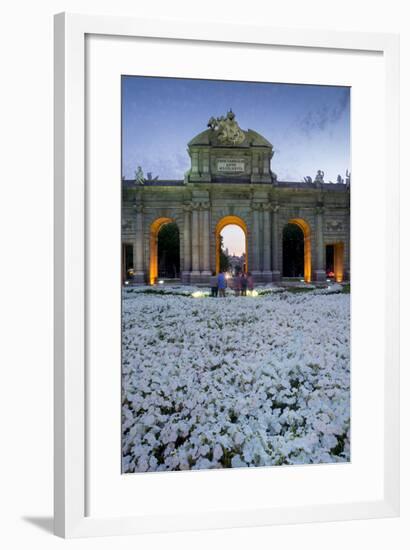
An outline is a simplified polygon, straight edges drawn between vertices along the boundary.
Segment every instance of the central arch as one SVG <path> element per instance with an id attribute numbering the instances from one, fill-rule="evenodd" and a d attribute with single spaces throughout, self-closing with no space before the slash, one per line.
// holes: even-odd
<path id="1" fill-rule="evenodd" d="M 305 282 L 310 283 L 311 281 L 311 230 L 309 225 L 304 219 L 300 218 L 293 218 L 288 220 L 287 224 L 293 224 L 297 226 L 303 233 L 304 254 L 303 258 L 304 262 L 304 278 Z"/>
<path id="2" fill-rule="evenodd" d="M 226 226 L 230 225 L 234 225 L 239 226 L 243 230 L 245 238 L 245 264 L 246 270 L 249 270 L 248 261 L 248 233 L 246 224 L 243 219 L 237 216 L 233 215 L 227 215 L 219 220 L 215 228 L 215 259 L 216 273 L 219 273 L 220 267 L 220 254 L 221 232 Z"/>
<path id="3" fill-rule="evenodd" d="M 160 217 L 153 222 L 150 227 L 150 250 L 149 273 L 149 284 L 155 284 L 158 278 L 158 236 L 160 231 L 165 224 L 175 223 L 174 219 L 167 217 Z"/>

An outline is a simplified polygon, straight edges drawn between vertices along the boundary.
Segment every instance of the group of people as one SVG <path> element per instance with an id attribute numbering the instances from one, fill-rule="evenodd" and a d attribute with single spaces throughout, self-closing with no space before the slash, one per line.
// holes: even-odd
<path id="1" fill-rule="evenodd" d="M 253 291 L 254 287 L 254 281 L 253 283 L 252 273 L 246 272 L 236 271 L 232 279 L 232 287 L 235 293 L 235 296 L 246 296 L 248 291 Z M 214 271 L 210 279 L 211 293 L 212 297 L 226 297 L 226 289 L 228 285 L 227 277 L 225 272 L 221 272 L 217 275 Z"/>

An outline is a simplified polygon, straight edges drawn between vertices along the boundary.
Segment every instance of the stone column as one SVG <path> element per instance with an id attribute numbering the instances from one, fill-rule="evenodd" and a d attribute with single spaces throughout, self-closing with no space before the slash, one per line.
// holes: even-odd
<path id="1" fill-rule="evenodd" d="M 279 246 L 280 242 L 279 227 L 279 205 L 274 204 L 272 210 L 272 281 L 279 281 L 281 276 L 280 271 L 279 264 L 280 266 L 279 257 Z"/>
<path id="2" fill-rule="evenodd" d="M 200 273 L 199 260 L 200 262 L 199 253 L 199 204 L 193 204 L 192 209 L 192 269 L 190 278 L 192 283 L 197 283 L 200 279 Z"/>
<path id="3" fill-rule="evenodd" d="M 258 181 L 259 177 L 259 156 L 257 152 L 253 150 L 252 154 L 251 165 L 251 181 Z"/>
<path id="4" fill-rule="evenodd" d="M 252 264 L 251 271 L 256 282 L 259 282 L 261 278 L 260 251 L 260 203 L 253 203 L 252 207 L 253 209 L 253 220 L 252 243 Z"/>
<path id="5" fill-rule="evenodd" d="M 183 206 L 184 215 L 183 238 L 183 269 L 181 275 L 181 279 L 183 283 L 188 283 L 190 279 L 191 263 L 191 215 L 192 207 L 190 203 L 188 203 Z"/>
<path id="6" fill-rule="evenodd" d="M 202 282 L 208 282 L 208 278 L 211 276 L 210 265 L 210 202 L 205 202 L 201 204 L 201 218 L 202 216 L 201 225 L 202 249 L 202 270 L 201 272 Z"/>
<path id="7" fill-rule="evenodd" d="M 133 248 L 134 277 L 134 282 L 140 284 L 144 283 L 144 265 L 143 242 L 143 205 L 138 203 L 135 207 L 136 217 L 136 227 L 135 238 Z"/>
<path id="8" fill-rule="evenodd" d="M 266 282 L 272 282 L 271 257 L 271 218 L 270 214 L 271 208 L 270 204 L 264 204 L 263 207 L 263 280 Z"/>
<path id="9" fill-rule="evenodd" d="M 209 176 L 210 168 L 210 158 L 208 150 L 203 152 L 202 163 L 202 171 L 203 175 L 208 177 Z"/>
<path id="10" fill-rule="evenodd" d="M 192 154 L 192 174 L 193 174 L 197 175 L 199 172 L 199 155 L 198 151 L 193 151 Z"/>
<path id="11" fill-rule="evenodd" d="M 323 219 L 324 207 L 319 205 L 316 209 L 316 234 L 315 232 L 316 240 L 316 260 L 315 281 L 325 281 L 326 277 L 324 247 L 323 223 Z"/>
<path id="12" fill-rule="evenodd" d="M 265 175 L 269 175 L 270 167 L 270 163 L 269 152 L 265 152 L 264 154 L 263 161 L 263 174 Z"/>
<path id="13" fill-rule="evenodd" d="M 350 241 L 350 206 L 347 210 L 345 218 L 345 222 L 346 248 L 344 256 L 345 265 L 344 270 L 344 279 L 348 281 L 350 280 L 350 252 L 351 248 Z"/>

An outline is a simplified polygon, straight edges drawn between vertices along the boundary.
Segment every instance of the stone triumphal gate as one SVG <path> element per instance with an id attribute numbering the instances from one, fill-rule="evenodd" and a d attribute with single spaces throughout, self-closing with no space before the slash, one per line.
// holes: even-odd
<path id="1" fill-rule="evenodd" d="M 134 180 L 123 180 L 122 225 L 123 260 L 123 276 L 128 269 L 133 275 L 133 282 L 154 284 L 158 277 L 158 234 L 164 224 L 175 223 L 179 231 L 180 259 L 180 278 L 183 283 L 208 283 L 211 272 L 219 270 L 219 252 L 221 231 L 226 225 L 235 224 L 244 230 L 246 247 L 246 269 L 252 273 L 256 282 L 279 281 L 283 277 L 287 251 L 284 236 L 289 225 L 298 227 L 302 235 L 303 275 L 306 282 L 326 280 L 326 260 L 331 257 L 335 280 L 341 281 L 349 278 L 350 234 L 350 175 L 345 183 L 339 176 L 338 183 L 323 183 L 323 172 L 319 171 L 315 179 L 305 178 L 304 182 L 280 182 L 270 168 L 274 148 L 264 137 L 252 130 L 243 131 L 236 122 L 234 113 L 229 111 L 225 117 L 211 118 L 207 129 L 187 143 L 191 166 L 183 180 L 162 180 L 138 177 Z"/>

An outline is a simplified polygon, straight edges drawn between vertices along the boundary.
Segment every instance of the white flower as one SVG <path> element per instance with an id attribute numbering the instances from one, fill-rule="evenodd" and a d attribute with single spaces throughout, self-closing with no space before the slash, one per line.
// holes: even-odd
<path id="1" fill-rule="evenodd" d="M 239 455 L 234 455 L 231 461 L 231 465 L 233 468 L 240 467 L 246 467 L 248 466 L 247 463 L 242 461 Z"/>
<path id="2" fill-rule="evenodd" d="M 209 445 L 202 445 L 199 449 L 199 454 L 203 456 L 207 456 L 210 451 L 210 449 Z"/>
<path id="3" fill-rule="evenodd" d="M 272 293 L 248 299 L 195 299 L 190 296 L 196 290 L 184 287 L 162 288 L 169 294 L 154 296 L 134 287 L 123 291 L 123 434 L 123 472 L 135 472 L 218 467 L 225 450 L 232 459 L 232 467 L 345 461 L 350 459 L 350 442 L 349 295 L 312 292 L 308 294 Z"/>
<path id="4" fill-rule="evenodd" d="M 144 419 L 143 417 L 142 421 L 145 426 L 151 426 L 155 424 L 155 419 L 154 415 L 150 414 L 151 415 L 147 415 Z"/>
<path id="5" fill-rule="evenodd" d="M 213 459 L 218 462 L 223 455 L 223 450 L 220 444 L 218 444 L 214 447 L 213 454 Z"/>

